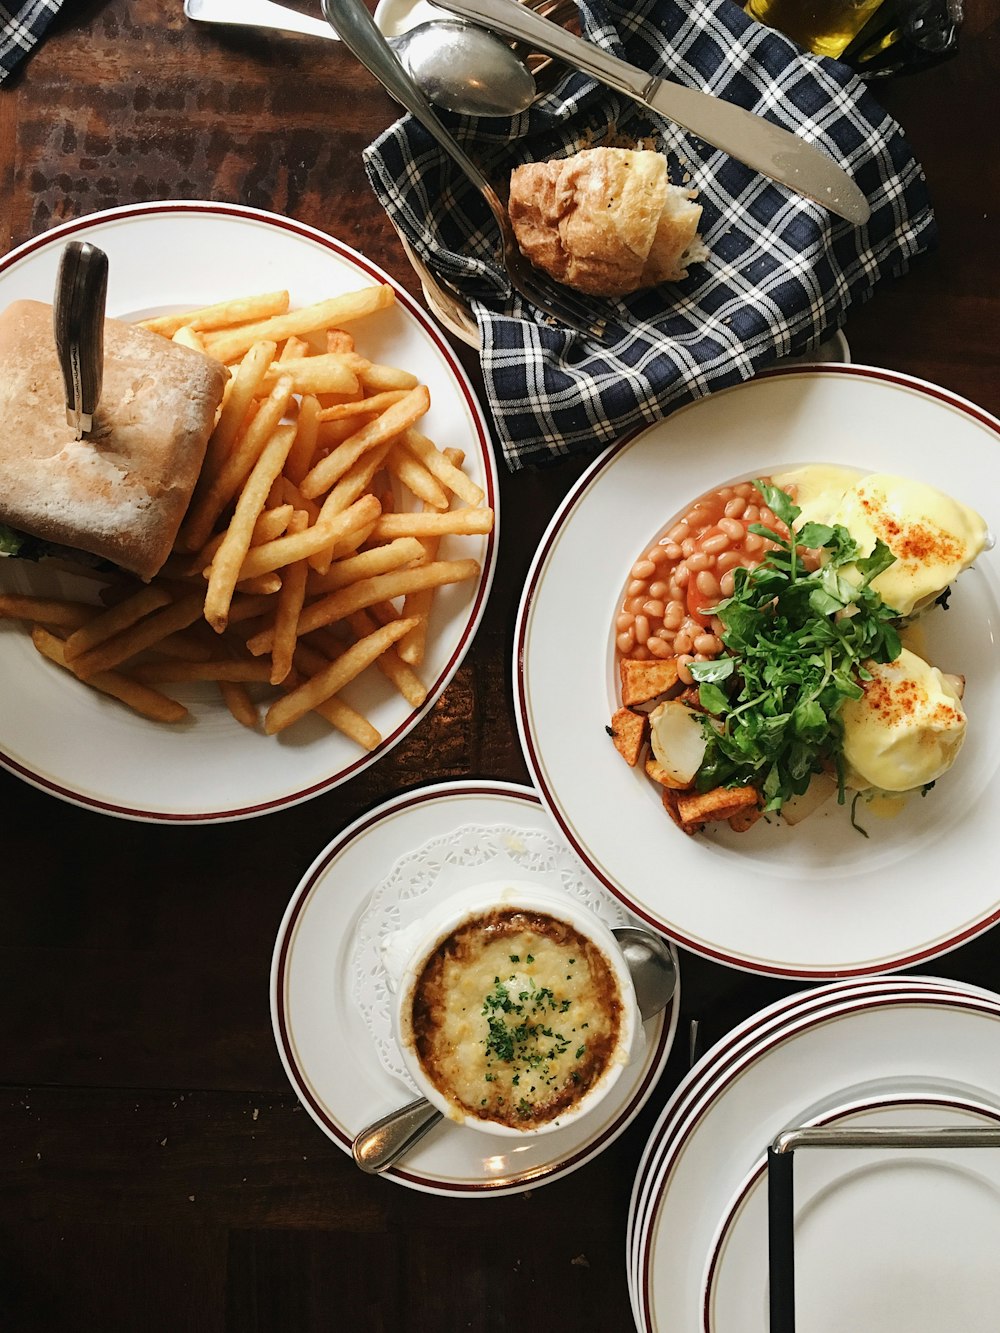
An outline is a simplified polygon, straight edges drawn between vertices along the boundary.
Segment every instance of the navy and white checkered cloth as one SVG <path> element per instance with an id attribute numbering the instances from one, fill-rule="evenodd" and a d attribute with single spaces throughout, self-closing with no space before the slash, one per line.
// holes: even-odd
<path id="1" fill-rule="evenodd" d="M 20 4 L 0 3 L 0 85 L 5 81 L 32 51 L 43 36 L 52 20 L 62 7 L 63 0 L 25 0 Z"/>
<path id="2" fill-rule="evenodd" d="M 364 154 L 370 181 L 393 222 L 433 271 L 455 282 L 470 299 L 480 327 L 486 390 L 507 462 L 512 469 L 598 448 L 694 399 L 749 378 L 782 356 L 810 352 L 843 324 L 850 303 L 867 300 L 879 278 L 903 273 L 915 255 L 935 245 L 936 227 L 922 171 L 898 126 L 844 64 L 806 54 L 781 35 L 752 20 L 731 0 L 580 0 L 584 36 L 636 65 L 724 97 L 816 142 L 849 171 L 868 198 L 873 213 L 866 227 L 854 228 L 675 126 L 576 72 L 568 74 L 527 112 L 511 120 L 444 117 L 489 178 L 500 183 L 519 162 L 564 156 L 607 140 L 653 138 L 668 156 L 671 180 L 697 188 L 709 258 L 684 280 L 625 298 L 622 325 L 605 345 L 549 324 L 511 293 L 497 258 L 497 231 L 482 199 L 416 121 L 407 116 L 382 134 Z"/>

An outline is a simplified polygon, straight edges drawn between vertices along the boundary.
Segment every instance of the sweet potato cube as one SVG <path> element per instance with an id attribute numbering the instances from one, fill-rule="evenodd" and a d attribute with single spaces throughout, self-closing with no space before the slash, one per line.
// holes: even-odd
<path id="1" fill-rule="evenodd" d="M 646 760 L 644 766 L 647 776 L 664 787 L 680 791 L 689 791 L 691 784 L 682 782 L 673 776 L 654 756 L 650 755 Z"/>
<path id="2" fill-rule="evenodd" d="M 679 795 L 677 802 L 678 813 L 683 824 L 695 826 L 714 820 L 726 820 L 742 811 L 759 805 L 759 794 L 754 787 L 723 788 L 719 787 L 706 792 Z"/>
<path id="3" fill-rule="evenodd" d="M 700 829 L 700 824 L 689 827 L 682 822 L 677 807 L 678 793 L 672 789 L 665 787 L 662 790 L 662 803 L 668 815 L 678 828 L 688 835 L 692 835 Z"/>
<path id="4" fill-rule="evenodd" d="M 733 832 L 744 832 L 748 830 L 761 818 L 763 812 L 759 804 L 752 806 L 748 806 L 729 816 L 728 822 Z"/>
<path id="5" fill-rule="evenodd" d="M 615 747 L 631 767 L 636 765 L 648 733 L 648 717 L 624 707 L 617 710 L 612 716 L 610 730 Z"/>
<path id="6" fill-rule="evenodd" d="M 657 697 L 675 692 L 681 686 L 676 659 L 661 660 L 657 659 L 644 660 L 621 658 L 620 669 L 623 705 L 628 706 L 644 703 Z"/>

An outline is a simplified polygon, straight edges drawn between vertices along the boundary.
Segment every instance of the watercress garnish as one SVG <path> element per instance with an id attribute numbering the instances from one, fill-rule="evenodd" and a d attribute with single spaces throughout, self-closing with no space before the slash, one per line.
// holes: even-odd
<path id="1" fill-rule="evenodd" d="M 889 662 L 899 656 L 898 613 L 886 605 L 870 583 L 896 559 L 882 541 L 865 557 L 845 526 L 808 522 L 796 533 L 793 525 L 801 512 L 789 495 L 771 484 L 756 482 L 766 504 L 788 529 L 788 538 L 758 522 L 748 528 L 776 545 L 753 570 L 735 567 L 733 594 L 711 610 L 723 624 L 721 639 L 727 654 L 707 663 L 690 663 L 702 707 L 714 716 L 705 719 L 707 750 L 696 779 L 700 791 L 720 786 L 754 785 L 762 793 L 765 810 L 779 810 L 786 800 L 805 791 L 814 773 L 832 765 L 837 774 L 841 803 L 844 798 L 841 707 L 846 699 L 860 698 L 869 675 L 864 661 Z M 819 565 L 804 555 L 820 551 Z"/>

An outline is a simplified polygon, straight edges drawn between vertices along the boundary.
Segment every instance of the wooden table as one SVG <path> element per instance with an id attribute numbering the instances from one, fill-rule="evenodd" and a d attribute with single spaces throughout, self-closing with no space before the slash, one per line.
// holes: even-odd
<path id="1" fill-rule="evenodd" d="M 530 1194 L 483 1203 L 431 1197 L 363 1176 L 298 1105 L 275 1053 L 268 1008 L 268 968 L 277 925 L 302 871 L 336 831 L 383 798 L 427 779 L 475 774 L 526 782 L 510 699 L 510 637 L 521 584 L 538 537 L 583 463 L 502 478 L 505 535 L 491 602 L 471 654 L 432 715 L 387 760 L 341 788 L 288 811 L 237 826 L 163 827 L 113 820 L 59 802 L 0 771 L 0 1198 L 0 1328 L 14 1330 L 413 1330 L 573 1329 L 617 1333 L 631 1327 L 623 1259 L 628 1197 L 641 1150 L 660 1106 L 687 1068 L 688 1021 L 697 1017 L 706 1044 L 795 984 L 749 976 L 685 955 L 680 1037 L 661 1085 L 633 1128 L 589 1167 Z M 236 201 L 291 215 L 354 244 L 416 294 L 419 288 L 363 175 L 360 151 L 396 114 L 389 99 L 343 48 L 290 38 L 213 31 L 187 23 L 176 0 L 89 0 L 68 6 L 49 39 L 0 96 L 0 246 L 4 251 L 63 220 L 118 204 L 175 197 Z M 970 0 L 959 59 L 878 90 L 924 162 L 938 210 L 942 247 L 852 315 L 846 329 L 854 358 L 934 380 L 999 415 L 1000 195 L 993 142 L 1000 104 L 1000 3 Z M 995 933 L 930 964 L 925 970 L 1000 988 Z M 460 351 L 475 380 L 475 357 Z"/>

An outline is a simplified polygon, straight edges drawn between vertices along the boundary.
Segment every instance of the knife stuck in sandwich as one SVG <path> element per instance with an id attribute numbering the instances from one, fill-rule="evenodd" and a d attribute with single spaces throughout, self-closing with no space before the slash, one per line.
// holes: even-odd
<path id="1" fill-rule="evenodd" d="M 169 555 L 198 478 L 229 374 L 225 365 L 207 355 L 120 320 L 104 317 L 109 261 L 98 247 L 71 241 L 62 257 L 53 305 L 18 299 L 0 313 L 0 417 L 6 427 L 0 439 L 0 552 L 34 559 L 51 553 L 52 545 L 112 564 L 147 581 L 159 571 Z"/>
<path id="2" fill-rule="evenodd" d="M 104 348 L 104 322 L 107 292 L 108 262 L 106 253 L 89 242 L 71 241 L 64 247 L 58 270 L 53 305 L 54 338 L 65 390 L 67 423 L 74 430 L 76 441 L 89 436 L 102 391 Z"/>

